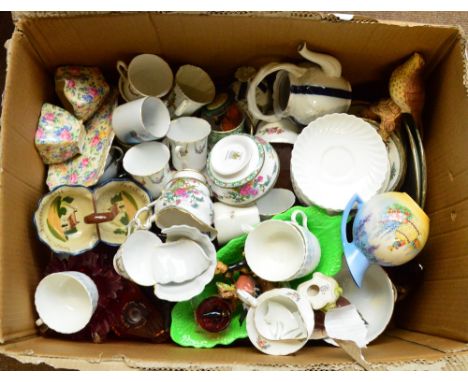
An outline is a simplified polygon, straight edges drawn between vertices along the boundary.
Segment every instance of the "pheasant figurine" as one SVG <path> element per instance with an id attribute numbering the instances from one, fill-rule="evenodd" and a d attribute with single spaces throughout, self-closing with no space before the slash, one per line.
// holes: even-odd
<path id="1" fill-rule="evenodd" d="M 425 65 L 425 61 L 421 54 L 415 52 L 406 62 L 399 66 L 392 72 L 389 83 L 389 91 L 392 99 L 400 108 L 402 112 L 411 114 L 414 119 L 419 130 L 422 132 L 422 126 L 421 119 L 425 96 L 423 78 L 423 70 Z"/>

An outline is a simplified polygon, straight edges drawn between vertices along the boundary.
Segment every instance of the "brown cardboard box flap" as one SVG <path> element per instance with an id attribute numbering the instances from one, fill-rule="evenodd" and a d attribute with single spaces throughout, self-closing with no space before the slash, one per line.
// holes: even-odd
<path id="1" fill-rule="evenodd" d="M 236 347 L 194 350 L 169 344 L 156 345 L 140 342 L 113 342 L 97 345 L 37 337 L 0 347 L 0 352 L 22 361 L 30 363 L 45 363 L 55 367 L 76 368 L 82 370 L 129 370 L 133 369 L 148 370 L 307 370 L 363 370 L 360 366 L 350 360 L 344 352 L 332 346 L 309 346 L 292 356 L 270 356 L 259 353 L 254 348 Z M 364 355 L 371 365 L 371 370 L 396 370 L 405 364 L 408 369 L 435 370 L 450 370 L 467 368 L 468 362 L 468 349 L 451 354 L 409 341 L 387 335 L 384 335 L 372 345 L 372 351 L 364 350 Z"/>

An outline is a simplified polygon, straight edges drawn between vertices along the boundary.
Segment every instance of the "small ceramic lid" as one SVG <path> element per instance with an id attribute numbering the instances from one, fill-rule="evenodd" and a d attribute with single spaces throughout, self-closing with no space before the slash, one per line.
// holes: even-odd
<path id="1" fill-rule="evenodd" d="M 228 136 L 220 140 L 213 148 L 208 159 L 207 173 L 210 179 L 218 186 L 231 188 L 240 186 L 248 182 L 254 178 L 262 168 L 265 158 L 265 151 L 262 142 L 251 136 L 246 134 L 237 134 Z"/>

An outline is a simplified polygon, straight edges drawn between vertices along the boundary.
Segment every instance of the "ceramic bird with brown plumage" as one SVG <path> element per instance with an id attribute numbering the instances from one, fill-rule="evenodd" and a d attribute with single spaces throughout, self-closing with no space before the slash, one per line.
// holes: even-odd
<path id="1" fill-rule="evenodd" d="M 400 108 L 403 113 L 410 113 L 413 117 L 422 134 L 422 126 L 421 119 L 425 96 L 423 78 L 423 72 L 425 64 L 425 60 L 421 54 L 415 52 L 408 60 L 394 70 L 391 75 L 389 83 L 389 91 L 392 99 Z"/>

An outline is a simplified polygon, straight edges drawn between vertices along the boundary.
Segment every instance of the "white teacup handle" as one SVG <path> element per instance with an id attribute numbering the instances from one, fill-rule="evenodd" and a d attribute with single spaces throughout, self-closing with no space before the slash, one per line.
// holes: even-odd
<path id="1" fill-rule="evenodd" d="M 116 68 L 120 75 L 126 79 L 128 78 L 128 68 L 126 64 L 123 61 L 119 60 L 118 60 L 116 64 Z"/>
<path id="2" fill-rule="evenodd" d="M 307 70 L 307 69 L 299 67 L 295 65 L 287 63 L 271 63 L 264 66 L 258 71 L 256 75 L 253 79 L 249 86 L 247 97 L 248 108 L 253 117 L 257 119 L 269 122 L 276 122 L 282 118 L 274 114 L 270 115 L 264 115 L 259 109 L 257 104 L 256 95 L 256 88 L 268 75 L 280 70 L 284 70 L 291 73 L 297 77 L 301 77 Z"/>
<path id="3" fill-rule="evenodd" d="M 174 115 L 179 117 L 180 116 L 185 112 L 185 109 L 188 103 L 188 100 L 184 99 L 177 107 L 175 111 L 174 110 Z"/>
<path id="4" fill-rule="evenodd" d="M 239 299 L 248 306 L 254 308 L 257 306 L 257 299 L 249 293 L 244 290 L 240 289 L 236 289 L 236 292 Z"/>
<path id="5" fill-rule="evenodd" d="M 301 225 L 297 220 L 297 216 L 300 215 L 301 215 L 302 219 L 302 227 L 308 230 L 308 221 L 307 216 L 303 211 L 299 210 L 295 210 L 291 215 L 291 221 L 299 225 Z"/>

